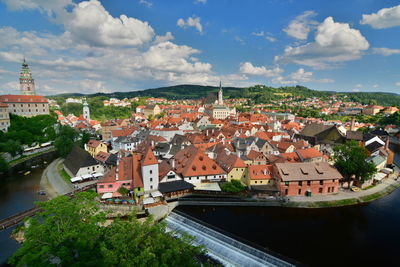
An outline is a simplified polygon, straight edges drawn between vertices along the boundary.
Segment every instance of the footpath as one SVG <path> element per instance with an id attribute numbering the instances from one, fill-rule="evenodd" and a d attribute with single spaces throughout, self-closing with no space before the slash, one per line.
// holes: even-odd
<path id="1" fill-rule="evenodd" d="M 58 158 L 48 165 L 46 169 L 44 171 L 42 175 L 41 181 L 40 183 L 42 190 L 46 191 L 47 196 L 48 195 L 49 199 L 51 199 L 59 195 L 63 195 L 74 191 L 74 189 L 72 185 L 67 183 L 61 176 L 58 171 L 58 167 L 60 163 L 61 165 L 63 161 L 63 159 Z"/>

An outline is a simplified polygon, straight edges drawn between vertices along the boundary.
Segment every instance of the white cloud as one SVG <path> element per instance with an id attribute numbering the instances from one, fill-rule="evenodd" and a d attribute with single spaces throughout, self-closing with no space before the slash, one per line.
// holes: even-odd
<path id="1" fill-rule="evenodd" d="M 159 43 L 167 41 L 174 40 L 174 36 L 170 33 L 172 32 L 167 32 L 165 35 L 161 36 L 156 36 L 154 43 L 155 41 L 155 43 Z"/>
<path id="2" fill-rule="evenodd" d="M 265 36 L 265 32 L 263 31 L 259 31 L 261 32 L 252 32 L 251 35 L 258 36 L 260 37 Z"/>
<path id="3" fill-rule="evenodd" d="M 38 9 L 43 12 L 45 12 L 49 15 L 54 15 L 59 12 L 64 10 L 64 7 L 69 6 L 73 6 L 75 5 L 73 1 L 71 0 L 0 0 L 0 1 L 5 3 L 8 9 L 15 11 L 15 10 L 34 9 Z"/>
<path id="4" fill-rule="evenodd" d="M 271 36 L 266 36 L 266 39 L 271 42 L 275 42 L 277 39 Z"/>
<path id="5" fill-rule="evenodd" d="M 240 64 L 240 70 L 239 68 L 240 73 L 250 75 L 256 75 L 268 77 L 272 77 L 277 76 L 284 71 L 281 68 L 277 67 L 276 67 L 272 69 L 269 69 L 264 66 L 259 67 L 253 66 L 254 65 L 250 62 L 243 62 L 241 63 Z"/>
<path id="6" fill-rule="evenodd" d="M 316 13 L 313 11 L 305 11 L 305 12 L 298 16 L 293 20 L 289 23 L 288 27 L 282 30 L 289 36 L 300 40 L 306 40 L 310 31 L 311 31 L 313 25 L 319 24 L 315 21 L 311 20 L 311 18 L 316 16 Z"/>
<path id="7" fill-rule="evenodd" d="M 149 8 L 151 8 L 153 4 L 151 1 L 145 0 L 139 0 L 139 3 L 148 7 Z"/>
<path id="8" fill-rule="evenodd" d="M 207 0 L 195 0 L 195 3 L 199 3 L 206 4 L 207 2 Z"/>
<path id="9" fill-rule="evenodd" d="M 371 26 L 372 28 L 377 29 L 381 29 L 393 27 L 398 26 L 400 26 L 400 5 L 388 8 L 384 8 L 380 10 L 376 13 L 369 14 L 363 14 L 362 16 L 362 20 L 359 22 L 362 24 L 367 24 Z"/>
<path id="10" fill-rule="evenodd" d="M 371 87 L 376 88 L 380 87 L 379 86 L 378 84 L 375 84 Z"/>
<path id="11" fill-rule="evenodd" d="M 289 76 L 290 78 L 299 82 L 308 82 L 312 80 L 313 72 L 307 72 L 302 68 L 301 68 L 294 72 Z"/>
<path id="12" fill-rule="evenodd" d="M 395 84 L 396 86 L 400 86 L 400 82 L 396 82 Z"/>
<path id="13" fill-rule="evenodd" d="M 77 41 L 86 43 L 93 46 L 130 46 L 141 45 L 151 40 L 154 35 L 154 29 L 147 23 L 134 18 L 127 17 L 126 15 L 122 15 L 118 18 L 113 18 L 98 0 L 91 0 L 89 1 L 81 2 L 67 15 L 63 19 L 63 23 L 66 30 L 71 33 L 73 38 Z"/>
<path id="14" fill-rule="evenodd" d="M 287 63 L 291 62 L 316 68 L 326 68 L 333 64 L 340 62 L 358 59 L 362 56 L 364 50 L 369 49 L 369 43 L 362 34 L 358 30 L 350 28 L 349 24 L 335 22 L 332 17 L 327 17 L 318 27 L 315 37 L 315 41 L 307 44 L 295 47 L 290 46 L 286 47 L 283 55 L 274 57 L 276 62 L 280 62 Z"/>
<path id="15" fill-rule="evenodd" d="M 381 48 L 374 48 L 373 50 L 375 54 L 380 54 L 386 56 L 388 56 L 396 54 L 400 54 L 400 49 Z"/>
<path id="16" fill-rule="evenodd" d="M 194 16 L 192 17 L 188 17 L 186 21 L 183 19 L 182 18 L 178 19 L 177 24 L 180 27 L 185 29 L 189 27 L 195 27 L 199 33 L 201 33 L 203 32 L 203 28 L 201 22 L 201 18 L 199 17 Z"/>

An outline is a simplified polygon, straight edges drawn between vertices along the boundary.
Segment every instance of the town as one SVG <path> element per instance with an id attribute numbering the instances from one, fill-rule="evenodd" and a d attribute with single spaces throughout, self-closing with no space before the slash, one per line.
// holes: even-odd
<path id="1" fill-rule="evenodd" d="M 50 148 L 67 149 L 60 155 L 66 158 L 59 162 L 56 176 L 65 183 L 63 194 L 93 187 L 100 196 L 100 203 L 114 205 L 132 205 L 147 213 L 158 206 L 167 206 L 169 202 L 191 195 L 222 196 L 236 194 L 248 199 L 291 201 L 317 201 L 356 198 L 377 189 L 379 184 L 388 179 L 393 183 L 397 180 L 398 168 L 394 163 L 394 154 L 390 147 L 390 142 L 399 143 L 400 125 L 388 124 L 380 127 L 376 124 L 356 121 L 356 115 L 361 114 L 371 116 L 379 115 L 385 118 L 399 114 L 399 108 L 392 106 L 364 105 L 356 102 L 337 99 L 334 95 L 323 101 L 315 97 L 302 100 L 295 98 L 284 98 L 278 103 L 278 107 L 284 104 L 286 109 L 270 109 L 271 104 L 247 106 L 245 111 L 240 112 L 247 103 L 246 99 L 225 98 L 222 84 L 205 98 L 173 100 L 152 97 L 125 99 L 112 98 L 103 101 L 103 106 L 127 107 L 136 104 L 129 118 L 116 118 L 100 121 L 91 118 L 90 100 L 85 97 L 64 99 L 62 105 L 79 104 L 82 108 L 80 114 L 63 114 L 58 101 L 35 94 L 35 81 L 25 60 L 22 65 L 20 81 L 21 95 L 0 95 L 3 131 L 7 132 L 12 116 L 33 117 L 38 115 L 55 114 L 58 132 L 63 127 L 69 127 L 76 134 L 72 142 L 48 140 L 41 144 L 25 144 L 22 154 L 33 154 L 32 150 Z M 301 117 L 294 113 L 295 109 L 306 109 L 310 107 L 326 115 L 342 113 L 342 116 L 351 116 L 349 121 L 333 120 L 311 117 Z M 339 160 L 354 161 L 365 171 L 349 171 Z M 345 153 L 346 148 L 366 154 L 361 163 Z M 6 151 L 2 156 L 10 161 L 15 158 Z M 137 104 L 140 99 L 144 105 Z"/>

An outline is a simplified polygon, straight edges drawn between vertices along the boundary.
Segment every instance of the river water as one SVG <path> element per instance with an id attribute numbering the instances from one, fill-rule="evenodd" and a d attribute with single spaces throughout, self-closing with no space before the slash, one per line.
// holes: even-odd
<path id="1" fill-rule="evenodd" d="M 46 196 L 41 196 L 36 192 L 40 190 L 40 180 L 44 167 L 42 168 L 33 169 L 29 175 L 25 175 L 17 172 L 7 177 L 0 177 L 0 181 L 1 185 L 0 190 L 0 219 L 2 219 L 17 213 L 33 207 L 35 201 L 45 200 Z M 4 264 L 8 258 L 18 249 L 19 245 L 18 243 L 10 238 L 13 228 L 11 228 L 0 232 L 0 265 Z"/>
<path id="2" fill-rule="evenodd" d="M 304 209 L 269 207 L 205 207 L 183 206 L 177 208 L 179 210 L 219 228 L 271 250 L 310 266 L 399 266 L 400 262 L 400 198 L 400 189 L 390 195 L 367 205 L 337 208 L 315 209 Z"/>

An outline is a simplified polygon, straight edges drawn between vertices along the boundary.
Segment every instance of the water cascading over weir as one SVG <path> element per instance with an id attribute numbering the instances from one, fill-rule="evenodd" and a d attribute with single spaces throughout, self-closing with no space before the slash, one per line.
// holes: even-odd
<path id="1" fill-rule="evenodd" d="M 189 216 L 179 212 L 174 211 L 165 219 L 167 226 L 167 230 L 178 232 L 184 232 L 194 237 L 195 236 L 194 245 L 202 245 L 206 247 L 208 255 L 222 263 L 225 266 L 296 266 L 297 264 L 288 262 L 288 261 L 263 251 L 257 249 L 237 240 L 210 228 L 199 221 Z"/>

